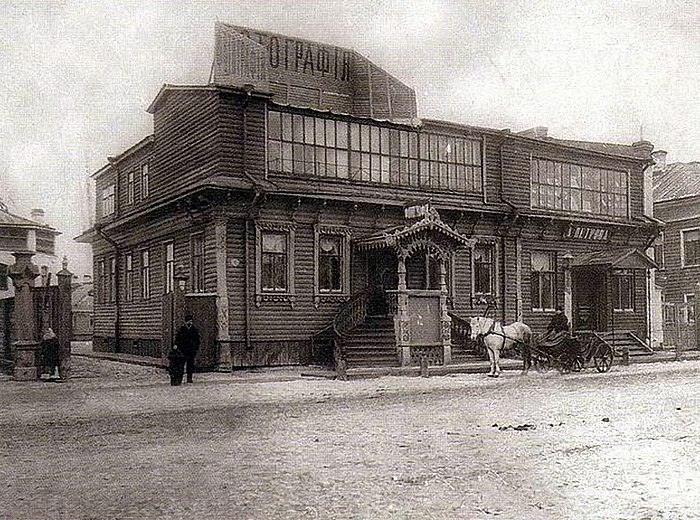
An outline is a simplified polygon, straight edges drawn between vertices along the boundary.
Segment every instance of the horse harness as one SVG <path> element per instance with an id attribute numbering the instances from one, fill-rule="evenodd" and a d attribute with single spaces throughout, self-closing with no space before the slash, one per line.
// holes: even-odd
<path id="1" fill-rule="evenodd" d="M 490 326 L 488 331 L 484 334 L 480 334 L 477 336 L 477 340 L 479 337 L 483 340 L 486 336 L 493 335 L 498 336 L 502 338 L 502 344 L 500 348 L 502 351 L 505 347 L 506 340 L 510 340 L 517 344 L 522 343 L 518 339 L 512 338 L 506 335 L 505 333 L 501 332 L 500 333 L 495 330 L 496 324 L 499 323 L 495 320 L 492 320 L 491 326 Z M 501 325 L 501 331 L 503 328 Z"/>

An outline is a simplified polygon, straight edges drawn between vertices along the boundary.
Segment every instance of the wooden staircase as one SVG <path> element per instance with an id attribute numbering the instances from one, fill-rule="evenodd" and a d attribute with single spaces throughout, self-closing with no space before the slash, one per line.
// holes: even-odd
<path id="1" fill-rule="evenodd" d="M 365 318 L 365 321 L 345 333 L 343 340 L 344 353 L 348 369 L 366 367 L 394 367 L 399 366 L 399 362 L 395 338 L 393 318 L 389 317 L 377 317 L 373 316 Z"/>
<path id="2" fill-rule="evenodd" d="M 612 332 L 595 332 L 596 336 L 610 345 L 616 357 L 622 356 L 626 349 L 629 353 L 630 357 L 651 355 L 655 352 L 633 333 L 633 331 L 619 330 Z"/>

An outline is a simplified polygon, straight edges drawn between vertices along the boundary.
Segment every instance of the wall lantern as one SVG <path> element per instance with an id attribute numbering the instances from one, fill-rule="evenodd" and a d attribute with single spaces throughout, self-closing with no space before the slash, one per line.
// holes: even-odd
<path id="1" fill-rule="evenodd" d="M 188 277 L 183 266 L 180 264 L 178 264 L 175 269 L 173 277 L 179 290 L 184 292 L 186 288 L 186 284 Z"/>
<path id="2" fill-rule="evenodd" d="M 569 253 L 568 250 L 562 257 L 562 265 L 565 271 L 572 267 L 573 256 L 570 251 Z"/>

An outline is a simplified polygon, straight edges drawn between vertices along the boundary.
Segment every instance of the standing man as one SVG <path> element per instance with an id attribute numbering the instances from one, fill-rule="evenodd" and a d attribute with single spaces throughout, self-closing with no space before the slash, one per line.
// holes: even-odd
<path id="1" fill-rule="evenodd" d="M 176 334 L 175 341 L 177 348 L 181 350 L 185 357 L 186 370 L 187 376 L 187 383 L 193 383 L 192 379 L 194 368 L 195 357 L 200 345 L 200 340 L 198 330 L 194 327 L 192 314 L 185 315 L 185 324 L 180 327 Z"/>

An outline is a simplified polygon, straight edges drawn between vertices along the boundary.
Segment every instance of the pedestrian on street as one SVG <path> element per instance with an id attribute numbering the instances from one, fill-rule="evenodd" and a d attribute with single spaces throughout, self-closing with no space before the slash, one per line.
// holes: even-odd
<path id="1" fill-rule="evenodd" d="M 563 311 L 562 307 L 558 306 L 555 313 L 550 322 L 547 331 L 548 333 L 553 332 L 557 333 L 569 330 L 569 323 L 567 318 Z"/>
<path id="2" fill-rule="evenodd" d="M 60 344 L 58 339 L 52 328 L 48 327 L 42 336 L 41 347 L 41 352 L 44 365 L 48 371 L 50 380 L 60 380 L 59 365 L 59 356 Z"/>
<path id="3" fill-rule="evenodd" d="M 171 386 L 179 386 L 182 382 L 184 372 L 185 356 L 181 349 L 174 343 L 168 355 L 169 363 L 168 371 L 170 375 Z"/>
<path id="4" fill-rule="evenodd" d="M 183 352 L 185 359 L 187 378 L 187 383 L 192 383 L 192 377 L 194 370 L 195 357 L 200 345 L 200 339 L 198 330 L 193 324 L 193 318 L 191 314 L 185 315 L 185 324 L 180 327 L 176 334 L 175 341 L 175 346 Z"/>

